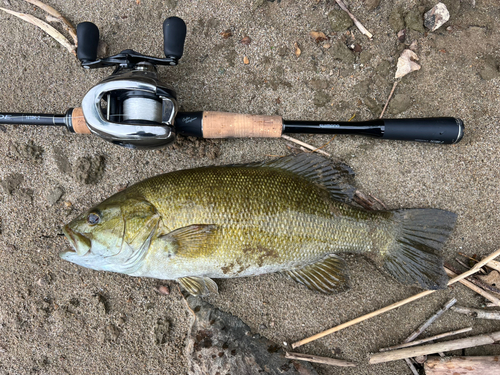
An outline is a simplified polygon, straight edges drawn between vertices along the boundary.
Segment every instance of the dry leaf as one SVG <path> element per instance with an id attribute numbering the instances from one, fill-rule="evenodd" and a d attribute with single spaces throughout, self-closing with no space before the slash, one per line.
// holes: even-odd
<path id="1" fill-rule="evenodd" d="M 240 40 L 240 43 L 244 45 L 248 45 L 247 46 L 251 44 L 251 38 L 247 36 L 244 37 L 244 38 Z"/>
<path id="2" fill-rule="evenodd" d="M 498 271 L 494 270 L 495 271 L 491 271 L 488 275 L 482 276 L 477 276 L 480 280 L 492 286 L 500 287 L 500 274 Z"/>
<path id="3" fill-rule="evenodd" d="M 318 43 L 329 39 L 328 38 L 323 32 L 310 31 L 310 35 L 314 40 L 315 38 L 316 43 Z"/>
<path id="4" fill-rule="evenodd" d="M 244 56 L 244 57 L 243 61 L 245 65 L 248 65 L 249 64 L 249 60 L 247 56 Z"/>
<path id="5" fill-rule="evenodd" d="M 414 60 L 418 61 L 418 56 L 412 51 L 408 49 L 405 49 L 399 58 L 397 64 L 397 70 L 395 75 L 395 79 L 403 77 L 409 73 L 413 71 L 419 70 L 421 68 Z"/>
<path id="6" fill-rule="evenodd" d="M 0 10 L 2 10 L 17 17 L 38 27 L 44 31 L 52 37 L 58 42 L 62 45 L 70 52 L 76 56 L 75 46 L 74 46 L 68 41 L 66 37 L 50 25 L 43 21 L 31 15 L 17 12 L 7 9 L 0 7 Z"/>
<path id="7" fill-rule="evenodd" d="M 296 41 L 294 45 L 295 49 L 295 54 L 297 58 L 301 55 L 301 49 L 299 47 L 297 42 Z"/>
<path id="8" fill-rule="evenodd" d="M 221 33 L 222 37 L 225 39 L 227 39 L 233 35 L 231 30 L 229 29 L 227 29 L 227 30 Z"/>
<path id="9" fill-rule="evenodd" d="M 136 0 L 136 4 L 139 5 L 140 5 L 141 1 L 142 0 Z"/>

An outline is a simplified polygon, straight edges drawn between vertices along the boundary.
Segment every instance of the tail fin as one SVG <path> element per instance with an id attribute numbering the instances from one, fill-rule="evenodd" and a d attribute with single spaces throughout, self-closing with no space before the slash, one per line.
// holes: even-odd
<path id="1" fill-rule="evenodd" d="M 383 265 L 386 270 L 399 281 L 405 284 L 416 284 L 425 289 L 442 289 L 446 287 L 448 278 L 443 267 L 443 260 L 439 253 L 443 244 L 447 239 L 453 229 L 457 215 L 451 212 L 437 209 L 406 209 L 393 211 L 395 221 L 401 222 L 400 232 L 392 249 L 383 254 Z"/>

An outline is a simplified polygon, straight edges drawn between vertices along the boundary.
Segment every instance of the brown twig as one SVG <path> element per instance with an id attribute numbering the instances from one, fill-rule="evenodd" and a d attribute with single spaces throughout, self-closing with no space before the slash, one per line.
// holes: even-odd
<path id="1" fill-rule="evenodd" d="M 486 290 L 488 290 L 494 293 L 499 294 L 500 294 L 500 289 L 492 285 L 491 285 L 484 281 L 478 278 L 473 277 L 468 279 L 476 285 Z"/>
<path id="2" fill-rule="evenodd" d="M 372 198 L 378 203 L 386 210 L 388 210 L 387 206 L 380 200 L 372 195 L 373 194 L 368 193 L 368 195 Z"/>
<path id="3" fill-rule="evenodd" d="M 393 85 L 392 89 L 389 96 L 381 113 L 379 117 L 379 119 L 382 119 L 383 115 L 384 115 L 390 101 L 394 92 L 399 81 L 395 81 Z"/>
<path id="4" fill-rule="evenodd" d="M 292 352 L 286 352 L 285 358 L 312 362 L 317 363 L 326 364 L 335 366 L 348 367 L 356 367 L 355 363 L 343 360 L 335 359 L 327 357 L 323 357 Z"/>
<path id="5" fill-rule="evenodd" d="M 492 260 L 486 264 L 486 266 L 492 269 L 496 270 L 500 272 L 500 262 L 493 260 Z M 478 262 L 480 261 L 475 258 L 471 257 L 460 252 L 458 254 L 460 255 L 476 262 Z"/>
<path id="6" fill-rule="evenodd" d="M 383 308 L 362 316 L 355 319 L 332 328 L 312 336 L 299 341 L 292 344 L 292 348 L 295 348 L 333 333 L 356 324 L 363 321 L 379 315 L 416 300 L 435 292 L 437 290 L 427 290 L 398 302 L 390 305 Z M 480 268 L 489 261 L 500 255 L 500 248 L 478 263 L 470 270 L 448 281 L 448 286 L 460 281 L 469 276 L 479 271 Z"/>
<path id="7" fill-rule="evenodd" d="M 70 43 L 64 35 L 63 35 L 57 30 L 50 25 L 43 21 L 31 15 L 17 12 L 4 8 L 0 8 L 2 10 L 17 17 L 38 27 L 44 31 L 52 37 L 74 55 L 76 56 L 75 46 Z"/>
<path id="8" fill-rule="evenodd" d="M 405 348 L 407 347 L 416 346 L 420 344 L 425 343 L 447 337 L 471 331 L 473 327 L 469 327 L 461 329 L 444 333 L 430 337 L 406 343 L 385 348 L 380 349 L 379 351 L 382 352 Z"/>
<path id="9" fill-rule="evenodd" d="M 464 267 L 464 268 L 468 269 L 472 268 L 464 263 L 464 262 L 457 258 L 455 258 L 455 261 Z M 481 271 L 483 271 L 482 269 Z"/>
<path id="10" fill-rule="evenodd" d="M 391 361 L 423 355 L 431 354 L 439 352 L 444 352 L 491 344 L 500 340 L 500 332 L 494 332 L 488 334 L 450 341 L 440 343 L 407 348 L 375 354 L 370 357 L 369 363 L 372 364 L 382 363 Z"/>
<path id="11" fill-rule="evenodd" d="M 353 21 L 359 30 L 370 39 L 374 38 L 373 37 L 373 34 L 368 31 L 356 18 L 347 8 L 344 3 L 340 0 L 336 0 L 336 1 L 340 8 L 346 12 Z"/>
<path id="12" fill-rule="evenodd" d="M 459 280 L 459 282 L 466 286 L 470 289 L 481 295 L 487 299 L 494 303 L 498 306 L 500 306 L 500 299 L 497 298 L 491 294 L 478 287 L 471 282 L 467 280 L 463 279 Z M 449 269 L 450 268 L 445 267 L 445 270 L 448 275 L 448 276 L 456 278 L 457 274 Z M 477 266 L 477 265 L 473 267 L 474 268 L 478 267 Z"/>
<path id="13" fill-rule="evenodd" d="M 314 152 L 315 151 L 329 157 L 332 155 L 330 154 L 306 143 L 286 135 L 281 135 L 281 137 L 289 141 L 293 142 L 302 146 Z"/>
<path id="14" fill-rule="evenodd" d="M 55 18 L 53 19 L 61 23 L 65 30 L 69 33 L 73 40 L 76 47 L 78 45 L 78 41 L 76 31 L 73 25 L 59 12 L 55 9 L 50 6 L 45 4 L 38 0 L 24 0 L 27 2 L 37 6 Z M 47 20 L 52 21 L 47 16 Z"/>

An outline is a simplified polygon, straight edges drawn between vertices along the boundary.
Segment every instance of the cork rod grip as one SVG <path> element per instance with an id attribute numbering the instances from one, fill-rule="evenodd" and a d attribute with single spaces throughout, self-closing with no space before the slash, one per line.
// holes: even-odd
<path id="1" fill-rule="evenodd" d="M 218 112 L 204 111 L 202 126 L 204 138 L 233 138 L 256 137 L 280 137 L 282 133 L 283 124 L 282 117 L 278 116 L 253 115 Z"/>
<path id="2" fill-rule="evenodd" d="M 72 128 L 75 133 L 82 134 L 91 134 L 90 130 L 87 125 L 84 118 L 83 111 L 81 107 L 77 107 L 79 108 L 74 108 L 71 117 Z"/>

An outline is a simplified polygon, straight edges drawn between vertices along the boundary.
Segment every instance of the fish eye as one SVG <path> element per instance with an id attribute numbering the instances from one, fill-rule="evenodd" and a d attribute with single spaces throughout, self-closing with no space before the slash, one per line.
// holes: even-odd
<path id="1" fill-rule="evenodd" d="M 88 224 L 93 225 L 95 225 L 99 223 L 101 219 L 101 218 L 98 212 L 93 212 L 88 215 L 87 220 Z"/>

